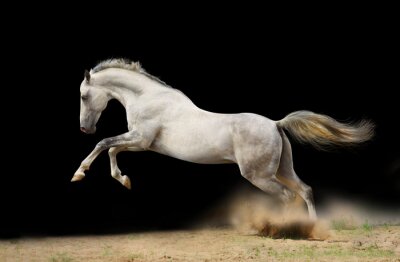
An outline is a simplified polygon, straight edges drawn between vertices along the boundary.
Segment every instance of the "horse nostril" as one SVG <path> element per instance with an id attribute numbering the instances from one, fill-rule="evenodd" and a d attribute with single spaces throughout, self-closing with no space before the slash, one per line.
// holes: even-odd
<path id="1" fill-rule="evenodd" d="M 85 133 L 87 133 L 87 131 L 84 127 L 80 127 L 80 130 Z"/>

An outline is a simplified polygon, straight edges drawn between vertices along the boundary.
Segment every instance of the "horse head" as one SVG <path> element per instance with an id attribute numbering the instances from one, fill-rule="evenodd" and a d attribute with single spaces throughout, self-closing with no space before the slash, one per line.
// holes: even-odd
<path id="1" fill-rule="evenodd" d="M 109 98 L 105 90 L 96 85 L 94 79 L 91 79 L 91 74 L 86 69 L 85 75 L 80 87 L 81 98 L 80 117 L 80 127 L 81 131 L 88 134 L 92 134 L 96 132 L 96 125 L 101 115 L 102 111 L 106 108 Z"/>

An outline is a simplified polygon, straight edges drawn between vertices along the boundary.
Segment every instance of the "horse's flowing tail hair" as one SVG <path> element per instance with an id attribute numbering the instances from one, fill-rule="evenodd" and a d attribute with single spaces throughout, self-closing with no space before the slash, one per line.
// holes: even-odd
<path id="1" fill-rule="evenodd" d="M 362 120 L 356 123 L 341 123 L 328 116 L 307 111 L 297 111 L 288 115 L 277 123 L 278 127 L 281 127 L 288 131 L 294 139 L 301 143 L 308 143 L 320 150 L 326 150 L 334 146 L 349 146 L 364 142 L 371 139 L 374 134 L 374 124 L 367 120 Z"/>

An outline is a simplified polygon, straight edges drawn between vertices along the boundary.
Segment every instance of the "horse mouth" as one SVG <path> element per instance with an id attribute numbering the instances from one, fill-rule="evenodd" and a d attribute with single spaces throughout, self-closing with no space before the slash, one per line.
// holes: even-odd
<path id="1" fill-rule="evenodd" d="M 88 129 L 84 127 L 80 127 L 81 132 L 82 132 L 86 134 L 91 134 L 95 133 L 96 129 L 97 128 L 94 128 Z"/>

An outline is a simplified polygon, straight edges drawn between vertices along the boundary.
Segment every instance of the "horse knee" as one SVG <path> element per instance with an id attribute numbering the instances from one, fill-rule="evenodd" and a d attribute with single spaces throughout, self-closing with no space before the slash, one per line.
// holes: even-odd
<path id="1" fill-rule="evenodd" d="M 111 147 L 108 151 L 109 156 L 112 157 L 116 155 L 117 153 L 117 147 Z"/>

